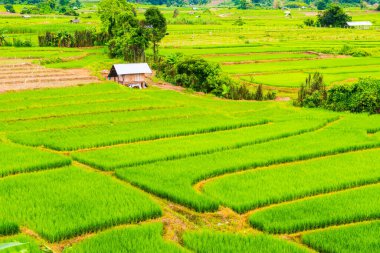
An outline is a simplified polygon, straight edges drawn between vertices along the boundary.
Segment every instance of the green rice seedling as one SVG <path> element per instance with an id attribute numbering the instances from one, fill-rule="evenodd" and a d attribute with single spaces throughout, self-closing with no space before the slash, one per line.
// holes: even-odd
<path id="1" fill-rule="evenodd" d="M 374 221 L 372 222 L 360 223 L 342 227 L 331 228 L 302 235 L 302 242 L 321 252 L 333 252 L 350 253 L 352 252 L 369 253 L 377 252 L 380 247 L 380 242 L 379 238 L 380 232 L 380 221 Z"/>
<path id="2" fill-rule="evenodd" d="M 97 84 L 89 84 L 85 85 L 68 87 L 60 88 L 54 88 L 31 90 L 20 91 L 14 92 L 8 92 L 0 95 L 1 104 L 15 102 L 20 102 L 18 103 L 13 103 L 17 110 L 17 106 L 25 107 L 24 103 L 28 103 L 30 102 L 34 103 L 45 104 L 44 100 L 54 102 L 57 98 L 60 102 L 70 98 L 79 100 L 82 98 L 87 96 L 98 95 L 106 93 L 119 93 L 123 92 L 127 94 L 133 95 L 135 91 L 123 87 L 114 83 L 99 83 Z M 11 109 L 2 107 L 1 109 Z"/>
<path id="3" fill-rule="evenodd" d="M 22 131 L 44 131 L 49 130 L 73 128 L 120 123 L 137 122 L 161 120 L 172 118 L 186 118 L 191 116 L 204 114 L 205 112 L 199 108 L 183 107 L 172 106 L 174 107 L 155 107 L 144 110 L 137 110 L 131 111 L 126 108 L 125 110 L 117 111 L 108 111 L 88 114 L 80 115 L 73 115 L 57 117 L 43 118 L 15 121 L 0 122 L 0 130 L 9 132 Z"/>
<path id="4" fill-rule="evenodd" d="M 177 118 L 165 119 L 147 122 L 131 122 L 126 124 L 122 123 L 111 124 L 100 126 L 92 126 L 84 128 L 79 127 L 77 128 L 63 129 L 44 131 L 39 131 L 21 132 L 7 135 L 11 140 L 23 144 L 34 146 L 38 146 L 42 145 L 49 148 L 59 150 L 72 150 L 96 147 L 141 141 L 152 140 L 160 138 L 187 135 L 239 128 L 246 126 L 251 126 L 263 123 L 266 119 L 237 118 L 233 118 L 222 115 L 196 115 L 186 118 Z"/>
<path id="5" fill-rule="evenodd" d="M 164 241 L 162 237 L 163 229 L 162 223 L 148 223 L 146 224 L 130 226 L 122 228 L 118 228 L 100 233 L 83 241 L 73 245 L 73 246 L 65 249 L 63 253 L 69 253 L 73 252 L 78 253 L 92 253 L 115 252 L 159 252 L 165 253 L 178 252 L 189 252 L 176 244 Z"/>
<path id="6" fill-rule="evenodd" d="M 379 219 L 380 217 L 380 198 L 378 197 L 380 193 L 380 184 L 376 184 L 354 189 L 348 190 L 332 194 L 319 196 L 311 199 L 281 205 L 259 211 L 252 214 L 249 219 L 250 224 L 254 227 L 267 232 L 274 233 L 291 233 L 318 228 L 361 221 Z"/>
<path id="7" fill-rule="evenodd" d="M 0 179 L 0 216 L 4 221 L 14 222 L 19 225 L 26 226 L 51 242 L 55 242 L 86 233 L 95 231 L 120 224 L 132 223 L 160 216 L 162 210 L 147 195 L 131 187 L 104 175 L 73 167 L 66 167 L 60 169 Z"/>
<path id="8" fill-rule="evenodd" d="M 115 101 L 128 101 L 145 102 L 144 98 L 145 99 L 150 98 L 142 94 L 138 94 L 133 95 L 123 91 L 121 92 L 116 92 L 88 94 L 78 94 L 75 96 L 63 96 L 58 98 L 56 97 L 41 99 L 31 99 L 20 101 L 16 104 L 14 103 L 17 101 L 11 100 L 2 102 L 0 108 L 0 113 L 12 112 L 17 114 L 19 112 L 33 109 L 59 107 L 65 107 L 73 105 L 84 105 L 91 104 L 95 105 L 98 103 L 105 103 Z"/>
<path id="9" fill-rule="evenodd" d="M 370 150 L 344 154 L 288 165 L 282 165 L 271 168 L 258 170 L 254 170 L 234 175 L 230 175 L 213 180 L 205 184 L 202 189 L 205 194 L 215 199 L 219 200 L 221 204 L 230 207 L 240 213 L 259 207 L 312 195 L 335 191 L 360 185 L 374 183 L 380 181 L 380 170 L 378 164 L 380 164 L 380 150 Z"/>
<path id="10" fill-rule="evenodd" d="M 0 178 L 12 174 L 33 171 L 50 169 L 65 166 L 71 164 L 71 159 L 67 157 L 60 155 L 48 152 L 38 150 L 31 148 L 13 144 L 3 143 L 0 142 L 0 155 L 1 159 L 0 174 Z"/>
<path id="11" fill-rule="evenodd" d="M 380 118 L 364 116 L 346 116 L 340 120 L 314 132 L 310 132 L 264 143 L 242 147 L 237 149 L 223 151 L 210 154 L 201 155 L 174 160 L 165 161 L 120 169 L 116 169 L 116 175 L 121 178 L 148 191 L 199 211 L 210 211 L 218 208 L 218 202 L 210 197 L 197 193 L 191 186 L 204 179 L 223 174 L 257 167 L 303 160 L 351 151 L 376 147 L 380 146 L 379 136 L 368 136 L 367 127 L 379 124 Z"/>
<path id="12" fill-rule="evenodd" d="M 208 253 L 217 252 L 232 253 L 261 252 L 265 253 L 276 252 L 293 252 L 291 253 L 300 252 L 308 252 L 306 249 L 296 246 L 296 244 L 267 235 L 263 234 L 253 235 L 242 235 L 234 233 L 227 233 L 204 230 L 202 231 L 198 231 L 186 232 L 183 236 L 184 245 L 195 252 L 200 253 Z"/>
<path id="13" fill-rule="evenodd" d="M 238 56 L 234 55 L 226 55 L 220 56 L 216 55 L 206 56 L 205 58 L 210 61 L 215 62 L 222 63 L 229 62 L 238 63 L 248 61 L 253 61 L 280 60 L 298 59 L 309 58 L 314 58 L 318 56 L 316 54 L 296 53 L 271 53 L 273 54 L 267 53 L 253 53 L 251 54 L 245 55 L 243 54 Z"/>
<path id="14" fill-rule="evenodd" d="M 131 143 L 126 145 L 88 151 L 71 153 L 74 159 L 86 164 L 105 170 L 112 170 L 118 168 L 150 163 L 158 161 L 178 159 L 189 156 L 194 156 L 202 154 L 207 154 L 224 150 L 238 148 L 245 146 L 291 136 L 314 130 L 323 126 L 332 119 L 298 119 L 297 120 L 266 122 L 267 121 L 260 122 L 255 126 L 246 127 L 229 130 L 179 137 L 154 140 L 155 141 Z"/>
<path id="15" fill-rule="evenodd" d="M 303 69 L 301 70 L 320 69 L 340 67 L 355 66 L 379 65 L 379 59 L 374 57 L 367 57 L 359 61 L 355 58 L 342 58 L 328 59 L 324 59 L 313 61 L 307 60 L 299 61 L 277 62 L 264 63 L 254 64 L 242 64 L 223 66 L 223 70 L 229 73 L 238 74 L 250 73 L 267 72 L 273 72 L 298 70 Z"/>
<path id="16" fill-rule="evenodd" d="M 43 252 L 40 248 L 38 242 L 29 236 L 28 236 L 20 234 L 18 235 L 2 238 L 0 238 L 0 251 L 3 253 L 13 253 L 20 252 L 35 253 L 39 253 Z"/>
<path id="17" fill-rule="evenodd" d="M 125 98 L 127 99 L 112 100 L 100 101 L 92 103 L 86 103 L 82 104 L 78 103 L 74 104 L 61 105 L 42 107 L 38 107 L 24 110 L 12 111 L 6 111 L 0 112 L 1 121 L 13 121 L 33 119 L 39 119 L 55 117 L 59 117 L 75 115 L 85 115 L 102 112 L 117 111 L 126 111 L 147 110 L 157 108 L 164 108 L 180 106 L 183 104 L 169 102 L 165 105 L 159 100 L 145 100 L 135 99 Z"/>

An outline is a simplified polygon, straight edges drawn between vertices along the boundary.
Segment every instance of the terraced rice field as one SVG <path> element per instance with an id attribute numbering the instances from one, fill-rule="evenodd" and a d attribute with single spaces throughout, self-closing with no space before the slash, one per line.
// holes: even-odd
<path id="1" fill-rule="evenodd" d="M 213 252 L 274 252 L 336 252 L 351 252 L 359 247 L 365 252 L 372 252 L 378 244 L 379 195 L 380 117 L 376 115 L 337 113 L 327 111 L 295 108 L 287 102 L 258 102 L 222 100 L 207 96 L 159 89 L 133 90 L 111 83 L 100 83 L 72 87 L 0 93 L 0 151 L 3 163 L 0 169 L 0 242 L 20 241 L 28 244 L 16 246 L 22 248 L 28 246 L 30 252 L 40 252 L 40 246 L 58 252 L 116 252 L 128 250 L 132 252 Z M 364 233 L 359 239 L 347 239 L 358 233 Z M 350 244 L 341 243 L 347 240 L 353 240 Z"/>
<path id="2" fill-rule="evenodd" d="M 101 72 L 120 60 L 107 58 L 104 48 L 20 48 L 0 47 L 0 252 L 15 252 L 1 247 L 19 242 L 15 250 L 23 252 L 75 252 L 92 253 L 115 252 L 329 252 L 360 252 L 371 253 L 379 251 L 380 188 L 380 115 L 337 113 L 322 110 L 294 108 L 290 102 L 256 102 L 223 100 L 207 95 L 158 89 L 132 90 L 113 83 L 98 81 Z M 296 89 L 309 73 L 317 71 L 323 73 L 327 84 L 349 83 L 366 76 L 380 77 L 379 13 L 367 10 L 349 9 L 354 21 L 370 20 L 375 24 L 371 30 L 304 27 L 303 21 L 318 14 L 309 10 L 292 10 L 293 19 L 285 18 L 282 10 L 237 10 L 233 8 L 214 8 L 193 10 L 189 7 L 180 8 L 179 17 L 173 18 L 173 7 L 159 6 L 168 21 L 168 34 L 159 45 L 162 56 L 177 53 L 198 56 L 221 65 L 222 70 L 237 81 L 279 91 L 279 96 L 295 97 Z M 81 24 L 69 24 L 70 17 L 34 16 L 27 20 L 15 15 L 0 15 L 0 26 L 7 30 L 7 38 L 30 39 L 33 45 L 37 46 L 37 35 L 47 31 L 56 32 L 100 28 L 100 22 L 93 3 L 88 3 Z M 346 46 L 355 51 L 370 55 L 355 57 L 342 52 Z M 240 16 L 246 24 L 240 27 L 233 24 Z M 146 6 L 138 5 L 137 14 L 142 15 Z"/>

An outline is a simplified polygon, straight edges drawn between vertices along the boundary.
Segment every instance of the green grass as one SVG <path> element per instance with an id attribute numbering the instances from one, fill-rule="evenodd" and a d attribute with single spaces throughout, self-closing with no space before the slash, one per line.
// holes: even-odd
<path id="1" fill-rule="evenodd" d="M 43 170 L 59 167 L 71 164 L 71 159 L 67 157 L 60 155 L 48 152 L 38 150 L 13 144 L 3 143 L 0 142 L 0 155 L 2 164 L 0 168 L 0 178 L 8 175 L 13 174 L 32 171 Z"/>
<path id="2" fill-rule="evenodd" d="M 266 169 L 254 170 L 235 175 L 230 175 L 213 180 L 203 186 L 202 190 L 206 194 L 211 197 L 219 200 L 222 205 L 230 207 L 240 213 L 259 207 L 275 203 L 279 203 L 307 196 L 349 188 L 360 185 L 378 182 L 380 179 L 380 171 L 377 165 L 380 161 L 380 150 L 371 150 L 333 156 L 289 165 L 282 165 Z"/>
<path id="3" fill-rule="evenodd" d="M 207 253 L 218 252 L 231 253 L 260 252 L 264 253 L 277 252 L 293 252 L 291 253 L 300 252 L 308 252 L 307 250 L 299 247 L 292 243 L 267 235 L 262 234 L 256 235 L 241 235 L 237 233 L 228 233 L 216 232 L 204 230 L 205 231 L 196 231 L 186 232 L 183 236 L 184 245 L 195 252 L 200 253 Z"/>
<path id="4" fill-rule="evenodd" d="M 131 226 L 123 228 L 118 228 L 95 235 L 64 250 L 64 253 L 68 253 L 72 252 L 79 253 L 92 253 L 115 252 L 139 252 L 143 253 L 156 252 L 168 253 L 181 252 L 188 252 L 188 251 L 173 243 L 164 241 L 162 237 L 163 229 L 162 223 L 150 223 L 137 226 Z"/>
<path id="5" fill-rule="evenodd" d="M 377 219 L 380 219 L 380 200 L 378 197 L 380 193 L 380 184 L 376 184 L 355 189 L 348 190 L 328 195 L 320 196 L 314 198 L 296 202 L 277 206 L 256 212 L 250 216 L 249 221 L 252 226 L 261 230 L 272 233 L 293 233 L 301 231 L 354 222 Z"/>
<path id="6" fill-rule="evenodd" d="M 151 201 L 149 197 L 130 186 L 121 184 L 113 179 L 100 174 L 73 167 L 66 168 L 32 174 L 28 174 L 2 179 L 0 186 L 0 217 L 6 221 L 16 223 L 21 226 L 26 226 L 51 242 L 55 242 L 75 236 L 120 224 L 133 223 L 151 218 L 161 216 L 161 211 L 158 205 Z"/>
<path id="7" fill-rule="evenodd" d="M 371 222 L 335 228 L 327 229 L 320 231 L 308 233 L 302 236 L 302 242 L 321 252 L 329 252 L 352 253 L 350 252 L 370 253 L 377 252 L 380 247 L 379 234 L 380 236 L 380 220 Z"/>

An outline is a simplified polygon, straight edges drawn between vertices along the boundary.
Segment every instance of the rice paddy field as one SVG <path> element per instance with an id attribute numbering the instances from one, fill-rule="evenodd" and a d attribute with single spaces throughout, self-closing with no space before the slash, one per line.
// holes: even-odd
<path id="1" fill-rule="evenodd" d="M 158 85 L 150 85 L 148 89 L 131 89 L 101 78 L 101 71 L 120 61 L 108 58 L 103 47 L 85 48 L 38 48 L 36 42 L 37 35 L 47 30 L 100 28 L 93 3 L 86 3 L 81 12 L 81 23 L 74 28 L 68 21 L 71 17 L 37 16 L 27 21 L 16 15 L 0 15 L 0 28 L 7 28 L 7 36 L 32 39 L 33 48 L 0 47 L 0 252 L 62 252 L 66 253 L 137 252 L 365 252 L 379 252 L 380 188 L 380 116 L 293 107 L 292 101 L 232 101 L 194 92 L 164 89 Z M 380 77 L 380 15 L 370 10 L 348 9 L 354 20 L 371 20 L 375 25 L 369 30 L 303 27 L 303 20 L 316 14 L 314 10 L 292 10 L 293 19 L 286 18 L 280 10 L 241 10 L 213 7 L 196 9 L 180 8 L 178 18 L 172 18 L 174 8 L 161 6 L 168 21 L 169 33 L 161 43 L 160 52 L 164 55 L 179 53 L 199 56 L 222 65 L 223 72 L 253 87 L 263 83 L 266 89 L 278 89 L 278 95 L 294 97 L 297 87 L 308 74 L 318 70 L 324 73 L 327 84 L 352 82 L 363 76 Z M 368 52 L 367 56 L 356 57 L 340 53 L 347 45 L 355 52 Z M 247 23 L 242 26 L 232 25 L 239 16 Z M 146 6 L 138 5 L 137 10 L 140 16 Z"/>

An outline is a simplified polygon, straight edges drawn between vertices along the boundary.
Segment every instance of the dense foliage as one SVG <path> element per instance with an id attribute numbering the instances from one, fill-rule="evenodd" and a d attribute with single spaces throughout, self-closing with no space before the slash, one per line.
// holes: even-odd
<path id="1" fill-rule="evenodd" d="M 155 60 L 158 53 L 158 44 L 166 34 L 166 20 L 157 7 L 151 7 L 146 10 L 144 14 L 145 20 L 138 20 L 136 11 L 133 5 L 122 0 L 112 1 L 114 0 L 102 0 L 98 6 L 98 11 L 102 24 L 102 30 L 109 36 L 108 47 L 110 57 L 123 57 L 125 61 L 134 62 L 145 62 L 146 60 L 145 50 L 153 43 L 153 49 Z"/>
<path id="2" fill-rule="evenodd" d="M 217 96 L 232 99 L 261 100 L 275 99 L 275 93 L 270 91 L 264 96 L 261 85 L 260 84 L 255 92 L 250 91 L 245 85 L 236 83 L 234 80 L 223 74 L 219 65 L 215 63 L 211 63 L 202 58 L 194 57 L 185 57 L 179 54 L 173 54 L 175 55 L 170 55 L 166 58 L 161 58 L 160 62 L 157 65 L 157 74 L 165 80 L 169 82 L 177 85 L 206 93 L 211 93 Z"/>
<path id="3" fill-rule="evenodd" d="M 44 14 L 57 13 L 74 16 L 78 16 L 78 13 L 75 11 L 82 6 L 81 2 L 78 0 L 29 0 L 25 1 L 17 0 L 4 0 L 4 3 L 9 5 L 14 4 L 29 4 L 23 7 L 20 13 L 23 14 Z"/>
<path id="4" fill-rule="evenodd" d="M 369 78 L 361 79 L 357 82 L 353 84 L 349 84 L 335 85 L 326 91 L 322 76 L 319 74 L 313 74 L 321 78 L 313 79 L 309 77 L 304 84 L 302 84 L 298 94 L 298 99 L 296 105 L 308 107 L 321 107 L 336 111 L 347 111 L 359 113 L 362 112 L 367 112 L 372 114 L 376 113 L 380 113 L 380 80 L 377 80 Z M 311 86 L 309 82 L 311 79 Z"/>
<path id="5" fill-rule="evenodd" d="M 108 38 L 107 34 L 103 33 L 98 33 L 94 31 L 86 30 L 82 30 L 80 31 L 75 31 L 74 33 L 62 32 L 55 33 L 47 32 L 43 35 L 38 35 L 38 42 L 40 47 L 88 47 L 96 45 L 103 45 Z"/>
<path id="6" fill-rule="evenodd" d="M 331 5 L 330 7 L 323 12 L 318 14 L 318 23 L 323 27 L 345 27 L 347 22 L 352 20 L 352 18 L 347 14 L 345 12 L 342 7 L 341 7 L 337 5 Z"/>

